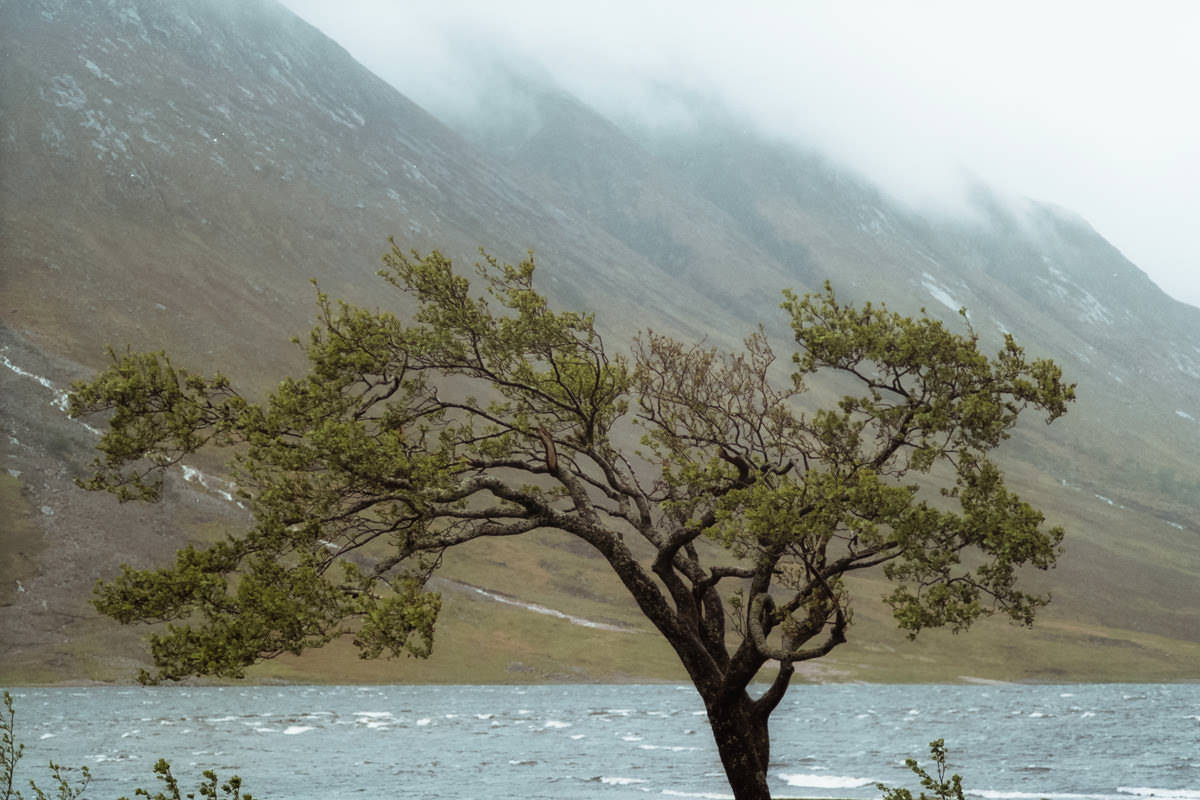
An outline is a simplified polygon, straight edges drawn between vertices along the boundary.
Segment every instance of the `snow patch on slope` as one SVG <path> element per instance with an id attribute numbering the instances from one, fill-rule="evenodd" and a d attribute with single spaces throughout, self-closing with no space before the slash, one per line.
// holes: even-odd
<path id="1" fill-rule="evenodd" d="M 180 465 L 184 479 L 190 483 L 197 483 L 206 490 L 219 496 L 227 502 L 244 509 L 244 504 L 236 499 L 233 494 L 237 486 L 229 481 L 206 475 L 196 468 L 186 465 Z M 14 373 L 37 383 L 52 392 L 55 397 L 49 402 L 53 407 L 66 414 L 69 408 L 69 398 L 68 393 L 60 389 L 53 381 L 23 368 L 12 361 L 5 352 L 8 348 L 0 348 L 0 363 Z M 81 420 L 74 420 L 93 435 L 100 436 L 104 434 L 101 430 Z M 15 445 L 20 443 L 11 437 Z"/>
<path id="2" fill-rule="evenodd" d="M 922 285 L 930 294 L 934 299 L 953 311 L 957 312 L 965 306 L 953 297 L 947 288 L 938 282 L 934 276 L 927 272 L 922 272 Z"/>
<path id="3" fill-rule="evenodd" d="M 1047 257 L 1042 257 L 1050 277 L 1036 277 L 1036 281 L 1061 304 L 1073 307 L 1076 311 L 1078 320 L 1095 324 L 1111 325 L 1115 324 L 1112 312 L 1092 294 L 1072 280 L 1066 273 L 1052 265 Z"/>
<path id="4" fill-rule="evenodd" d="M 457 586 L 496 602 L 517 607 L 532 612 L 553 617 L 567 621 L 572 624 L 594 629 L 627 633 L 638 632 L 634 629 L 614 624 L 598 622 L 572 615 L 534 603 L 523 602 L 507 596 L 468 584 L 453 581 L 449 581 Z"/>

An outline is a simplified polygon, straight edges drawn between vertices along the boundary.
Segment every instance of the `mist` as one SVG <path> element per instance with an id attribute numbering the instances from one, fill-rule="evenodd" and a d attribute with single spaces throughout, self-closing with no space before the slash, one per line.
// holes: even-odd
<path id="1" fill-rule="evenodd" d="M 1200 5 L 1149 2 L 1116 10 L 1094 4 L 1018 2 L 986 7 L 967 4 L 762 3 L 736 10 L 681 2 L 570 4 L 524 0 L 500 4 L 477 1 L 381 0 L 284 0 L 284 4 L 332 37 L 369 68 L 440 118 L 451 120 L 502 109 L 504 100 L 488 94 L 493 72 L 502 63 L 555 83 L 611 118 L 660 125 L 688 124 L 688 113 L 676 100 L 681 94 L 712 99 L 763 133 L 811 148 L 865 176 L 898 200 L 926 212 L 970 213 L 966 192 L 980 181 L 1003 196 L 1053 203 L 1080 214 L 1173 297 L 1200 307 L 1200 228 L 1192 220 L 1200 199 L 1200 105 L 1193 101 L 1200 54 L 1191 38 L 1200 27 Z"/>

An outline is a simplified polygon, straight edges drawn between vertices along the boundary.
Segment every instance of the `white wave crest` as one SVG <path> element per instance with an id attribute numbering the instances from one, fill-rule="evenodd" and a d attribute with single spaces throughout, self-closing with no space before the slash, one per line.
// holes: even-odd
<path id="1" fill-rule="evenodd" d="M 291 725 L 282 732 L 286 735 L 298 735 L 315 729 L 315 726 L 295 725 Z"/>
<path id="2" fill-rule="evenodd" d="M 1139 797 L 1151 797 L 1157 800 L 1200 800 L 1200 790 L 1194 789 L 1172 789 L 1141 787 L 1118 787 L 1118 792 Z"/>
<path id="3" fill-rule="evenodd" d="M 973 790 L 971 794 L 990 800 L 1119 800 L 1120 795 L 1102 794 L 1062 793 L 1036 793 L 1007 791 Z"/>
<path id="4" fill-rule="evenodd" d="M 783 780 L 790 786 L 812 788 L 845 789 L 861 788 L 875 784 L 875 780 L 866 778 L 830 775 L 804 774 L 781 774 L 777 777 Z"/>
<path id="5" fill-rule="evenodd" d="M 641 744 L 638 749 L 650 751 L 659 750 L 670 752 L 691 752 L 698 751 L 699 747 L 683 746 L 669 746 L 663 745 Z"/>

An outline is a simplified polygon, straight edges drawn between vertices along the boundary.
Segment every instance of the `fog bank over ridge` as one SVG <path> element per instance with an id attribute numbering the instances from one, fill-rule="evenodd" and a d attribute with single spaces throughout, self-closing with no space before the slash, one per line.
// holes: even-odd
<path id="1" fill-rule="evenodd" d="M 971 185 L 982 182 L 1001 195 L 1052 203 L 1076 211 L 1175 298 L 1200 306 L 1200 239 L 1190 221 L 1200 201 L 1200 111 L 1188 100 L 1193 76 L 1200 73 L 1200 53 L 1186 39 L 1200 22 L 1200 7 L 1165 2 L 1140 6 L 1133 15 L 1075 2 L 1047 6 L 1022 1 L 993 11 L 949 3 L 887 6 L 835 3 L 757 4 L 748 9 L 706 8 L 680 2 L 615 2 L 593 7 L 525 0 L 499 5 L 467 0 L 449 2 L 350 0 L 332 6 L 313 0 L 283 0 L 284 4 L 345 46 L 353 56 L 434 114 L 449 119 L 500 106 L 487 81 L 499 63 L 542 74 L 614 120 L 640 116 L 654 124 L 678 124 L 687 119 L 672 98 L 681 94 L 710 98 L 772 135 L 818 150 L 868 177 L 895 198 L 926 211 L 968 212 Z"/>

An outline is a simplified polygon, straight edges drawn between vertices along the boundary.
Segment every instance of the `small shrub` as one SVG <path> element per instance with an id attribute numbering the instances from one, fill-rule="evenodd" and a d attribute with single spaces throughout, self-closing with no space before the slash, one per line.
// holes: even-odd
<path id="1" fill-rule="evenodd" d="M 4 710 L 0 717 L 0 791 L 2 800 L 24 800 L 22 793 L 14 786 L 17 763 L 23 755 L 24 745 L 17 741 L 15 734 L 15 713 L 11 694 L 5 690 L 3 696 Z M 51 761 L 49 767 L 54 785 L 54 794 L 49 794 L 31 780 L 29 784 L 35 800 L 74 800 L 80 796 L 91 780 L 91 774 L 86 766 L 80 767 L 78 784 L 74 786 L 68 774 L 75 770 L 63 767 Z"/>
<path id="2" fill-rule="evenodd" d="M 961 775 L 955 774 L 946 779 L 946 749 L 943 739 L 938 739 L 930 743 L 930 753 L 936 768 L 936 777 L 931 775 L 913 759 L 907 759 L 905 765 L 920 778 L 921 788 L 933 793 L 929 794 L 922 790 L 916 800 L 964 800 Z M 891 788 L 880 782 L 876 787 L 884 793 L 882 800 L 914 800 L 914 796 L 909 790 L 901 788 Z"/>
<path id="3" fill-rule="evenodd" d="M 218 785 L 218 779 L 214 771 L 208 770 L 203 773 L 204 781 L 200 784 L 197 791 L 200 798 L 236 800 L 255 800 L 251 794 L 241 794 L 241 779 L 235 775 L 227 782 Z M 167 793 L 160 791 L 152 795 L 147 790 L 140 788 L 135 791 L 135 797 L 144 797 L 150 800 L 195 800 L 197 793 L 181 794 L 177 780 L 172 774 L 170 764 L 164 759 L 159 759 L 154 768 L 155 776 L 166 785 Z M 118 800 L 130 800 L 126 796 Z"/>

